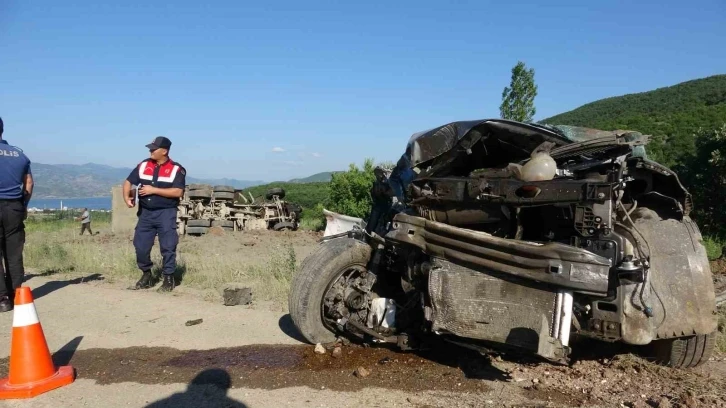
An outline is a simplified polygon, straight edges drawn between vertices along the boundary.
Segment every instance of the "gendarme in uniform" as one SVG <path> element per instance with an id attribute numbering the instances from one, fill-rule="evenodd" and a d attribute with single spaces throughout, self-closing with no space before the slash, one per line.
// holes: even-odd
<path id="1" fill-rule="evenodd" d="M 24 279 L 23 253 L 25 238 L 24 221 L 27 214 L 27 205 L 31 195 L 33 185 L 30 161 L 20 148 L 8 144 L 8 142 L 2 139 L 3 127 L 2 119 L 0 117 L 0 250 L 2 257 L 0 264 L 0 312 L 6 312 L 13 309 L 14 290 L 20 287 Z"/>
<path id="2" fill-rule="evenodd" d="M 176 220 L 179 201 L 184 192 L 186 171 L 182 166 L 167 156 L 172 143 L 167 137 L 158 137 L 149 145 L 150 157 L 137 165 L 127 178 L 124 187 L 124 192 L 129 207 L 134 205 L 128 198 L 132 186 L 138 186 L 138 220 L 133 241 L 136 253 L 137 264 L 143 275 L 133 289 L 138 289 L 151 287 L 151 271 L 153 264 L 150 256 L 155 237 L 158 235 L 160 250 L 163 260 L 162 270 L 163 282 L 160 291 L 171 291 L 175 284 L 173 276 L 176 266 L 176 250 L 178 239 Z"/>

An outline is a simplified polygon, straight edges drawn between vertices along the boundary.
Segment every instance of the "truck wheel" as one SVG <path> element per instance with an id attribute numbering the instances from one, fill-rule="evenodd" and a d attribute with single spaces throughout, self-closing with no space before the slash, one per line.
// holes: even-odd
<path id="1" fill-rule="evenodd" d="M 266 195 L 266 199 L 270 200 L 276 195 L 279 199 L 283 199 L 285 196 L 285 190 L 282 188 L 278 187 L 276 188 L 272 188 L 268 190 Z"/>
<path id="2" fill-rule="evenodd" d="M 233 193 L 235 192 L 235 188 L 231 186 L 219 185 L 217 185 L 213 187 L 213 190 L 215 193 L 220 192 L 224 192 Z"/>
<path id="3" fill-rule="evenodd" d="M 187 221 L 187 226 L 190 227 L 209 227 L 210 225 L 210 220 L 206 219 L 191 219 Z"/>
<path id="4" fill-rule="evenodd" d="M 197 189 L 193 190 L 189 190 L 188 195 L 189 199 L 210 199 L 212 195 L 212 191 L 207 189 Z"/>
<path id="5" fill-rule="evenodd" d="M 672 339 L 658 340 L 653 342 L 656 362 L 659 364 L 676 368 L 690 368 L 698 366 L 707 361 L 710 357 L 715 345 L 716 337 L 716 331 L 706 335 L 697 335 L 688 337 Z"/>
<path id="6" fill-rule="evenodd" d="M 293 230 L 295 229 L 295 225 L 293 223 L 289 222 L 279 222 L 272 227 L 276 231 L 288 231 Z"/>
<path id="7" fill-rule="evenodd" d="M 234 228 L 234 221 L 224 220 L 213 220 L 211 224 L 212 227 L 233 228 Z"/>
<path id="8" fill-rule="evenodd" d="M 234 200 L 234 193 L 232 192 L 221 192 L 215 191 L 213 194 L 215 200 L 230 200 L 230 201 Z"/>
<path id="9" fill-rule="evenodd" d="M 190 184 L 187 186 L 189 190 L 204 190 L 209 189 L 212 187 L 210 185 L 206 184 Z"/>
<path id="10" fill-rule="evenodd" d="M 299 271 L 294 275 L 288 302 L 291 318 L 296 327 L 305 339 L 311 343 L 328 343 L 334 341 L 336 336 L 332 328 L 325 324 L 323 320 L 323 300 L 325 293 L 329 288 L 341 275 L 354 269 L 365 270 L 371 255 L 371 247 L 363 242 L 350 238 L 337 238 L 323 243 L 303 261 Z"/>
<path id="11" fill-rule="evenodd" d="M 207 233 L 208 229 L 208 227 L 188 227 L 187 226 L 186 231 L 188 235 L 203 235 Z"/>

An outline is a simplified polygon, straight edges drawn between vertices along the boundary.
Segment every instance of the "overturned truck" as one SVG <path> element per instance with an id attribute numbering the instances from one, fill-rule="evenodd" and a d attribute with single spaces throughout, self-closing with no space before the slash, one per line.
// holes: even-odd
<path id="1" fill-rule="evenodd" d="M 210 227 L 218 227 L 226 231 L 244 231 L 266 229 L 271 229 L 276 231 L 291 230 L 297 230 L 302 209 L 299 205 L 285 201 L 285 190 L 281 188 L 270 188 L 264 198 L 255 198 L 250 194 L 230 186 L 213 186 L 205 184 L 191 184 L 186 187 L 184 195 L 178 206 L 177 217 L 178 234 L 201 235 L 208 233 Z"/>
<path id="2" fill-rule="evenodd" d="M 391 342 L 405 349 L 423 347 L 433 336 L 476 349 L 506 348 L 530 352 L 554 362 L 567 363 L 576 339 L 587 338 L 638 345 L 659 363 L 677 367 L 693 367 L 707 360 L 714 346 L 717 323 L 714 288 L 701 233 L 689 216 L 694 204 L 674 172 L 646 157 L 648 137 L 637 132 L 597 130 L 567 126 L 545 126 L 496 119 L 452 123 L 413 135 L 394 170 L 377 181 L 385 195 L 377 197 L 369 219 L 347 231 L 326 236 L 318 249 L 305 259 L 292 284 L 289 303 L 292 320 L 305 338 L 312 343 L 333 341 L 339 334 L 365 342 Z"/>

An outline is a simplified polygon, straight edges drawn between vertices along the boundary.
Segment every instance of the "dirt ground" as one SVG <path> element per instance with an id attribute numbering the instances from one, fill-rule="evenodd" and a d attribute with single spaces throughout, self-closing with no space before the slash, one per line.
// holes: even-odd
<path id="1" fill-rule="evenodd" d="M 714 275 L 714 282 L 716 293 L 721 293 L 726 291 L 726 257 L 721 259 L 710 262 L 710 266 L 711 270 Z"/>
<path id="2" fill-rule="evenodd" d="M 192 255 L 207 254 L 212 258 L 223 256 L 228 258 L 230 254 L 242 260 L 244 266 L 263 266 L 276 254 L 283 248 L 291 246 L 295 250 L 295 254 L 298 260 L 302 260 L 314 250 L 322 236 L 322 232 L 302 231 L 272 231 L 263 230 L 259 231 L 249 231 L 241 233 L 226 233 L 222 231 L 199 237 L 193 236 L 183 236 L 178 247 L 179 257 L 183 259 Z"/>
<path id="3" fill-rule="evenodd" d="M 726 407 L 726 355 L 716 353 L 709 362 L 696 369 L 680 370 L 657 367 L 633 355 L 634 349 L 590 341 L 575 343 L 572 365 L 562 367 L 521 355 L 493 353 L 484 355 L 444 343 L 425 351 L 403 352 L 383 347 L 341 346 L 340 355 L 333 356 L 332 346 L 322 355 L 314 354 L 312 346 L 302 342 L 287 313 L 272 302 L 256 302 L 249 306 L 223 306 L 219 298 L 204 298 L 202 289 L 182 285 L 170 294 L 160 294 L 153 290 L 127 291 L 127 282 L 104 279 L 102 274 L 77 273 L 45 276 L 29 275 L 27 283 L 33 290 L 35 303 L 55 365 L 72 365 L 78 374 L 75 383 L 28 400 L 0 401 L 0 406 L 17 407 L 197 407 L 202 406 L 217 407 L 480 407 Z M 317 244 L 318 235 L 310 233 L 289 233 L 277 238 L 264 231 L 230 240 L 215 236 L 184 239 L 180 248 L 181 256 L 195 256 L 193 251 L 214 249 L 210 257 L 232 253 L 252 264 L 266 265 L 273 244 L 293 245 L 299 263 Z M 8 374 L 13 312 L 0 315 L 0 378 Z"/>

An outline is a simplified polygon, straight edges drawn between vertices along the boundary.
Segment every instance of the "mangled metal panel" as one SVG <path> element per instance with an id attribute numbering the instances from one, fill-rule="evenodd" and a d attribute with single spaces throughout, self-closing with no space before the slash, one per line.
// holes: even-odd
<path id="1" fill-rule="evenodd" d="M 550 335 L 553 331 L 556 302 L 556 293 L 541 287 L 536 287 L 524 281 L 519 281 L 486 271 L 473 270 L 440 258 L 433 258 L 429 281 L 432 307 L 430 315 L 432 330 L 462 337 L 496 342 L 525 349 L 549 359 L 558 360 L 564 358 L 566 353 L 560 341 Z"/>
<path id="2" fill-rule="evenodd" d="M 415 246 L 429 255 L 479 266 L 515 277 L 585 292 L 603 294 L 607 292 L 609 271 L 611 266 L 610 260 L 583 249 L 557 243 L 540 244 L 497 237 L 478 231 L 455 227 L 445 224 L 403 214 L 398 214 L 393 218 L 392 229 L 385 237 L 392 241 Z"/>

